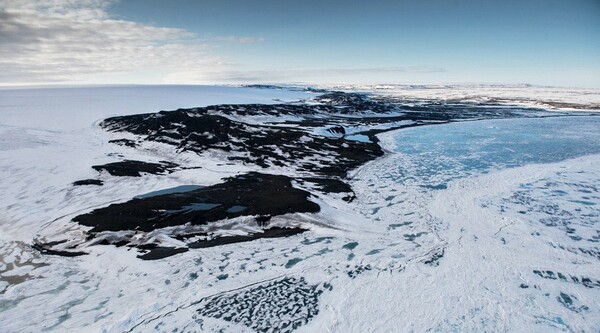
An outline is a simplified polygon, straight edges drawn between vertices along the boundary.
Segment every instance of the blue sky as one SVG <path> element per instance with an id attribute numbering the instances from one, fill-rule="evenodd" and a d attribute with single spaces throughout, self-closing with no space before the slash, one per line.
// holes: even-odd
<path id="1" fill-rule="evenodd" d="M 365 1 L 312 1 L 146 0 L 126 0 L 107 2 L 100 0 L 84 0 L 74 5 L 72 0 L 57 0 L 65 8 L 33 8 L 38 21 L 59 12 L 74 20 L 74 37 L 67 34 L 61 38 L 81 38 L 82 20 L 105 22 L 82 36 L 95 35 L 105 27 L 107 36 L 92 37 L 88 46 L 79 41 L 60 56 L 51 53 L 49 66 L 69 67 L 64 55 L 72 57 L 81 70 L 68 68 L 70 75 L 61 75 L 58 69 L 45 77 L 57 82 L 68 81 L 101 83 L 221 83 L 276 82 L 341 83 L 525 83 L 566 86 L 600 87 L 600 0 L 568 0 L 486 1 L 479 0 Z M 40 81 L 47 67 L 31 71 L 27 80 Z M 32 22 L 34 27 L 48 27 L 38 22 Z M 91 42 L 109 46 L 107 51 Z M 20 13 L 7 5 L 8 13 Z M 145 32 L 157 38 L 140 37 Z M 130 30 L 131 36 L 119 36 Z M 91 52 L 103 55 L 95 59 Z M 28 20 L 20 17 L 20 24 Z"/>

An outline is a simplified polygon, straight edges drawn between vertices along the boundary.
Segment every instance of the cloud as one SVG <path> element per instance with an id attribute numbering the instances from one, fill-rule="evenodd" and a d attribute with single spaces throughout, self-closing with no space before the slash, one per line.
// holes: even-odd
<path id="1" fill-rule="evenodd" d="M 340 80 L 357 82 L 361 81 L 361 77 L 367 78 L 371 76 L 375 77 L 390 76 L 392 80 L 397 79 L 398 75 L 407 74 L 420 74 L 443 73 L 448 71 L 444 68 L 440 67 L 418 66 L 410 67 L 375 67 L 353 68 L 323 68 L 293 69 L 253 70 L 246 70 L 244 71 L 227 69 L 218 71 L 205 71 L 201 73 L 191 71 L 179 72 L 166 76 L 166 82 L 193 82 L 197 80 L 205 80 L 209 78 L 215 81 L 224 82 L 289 82 L 310 81 L 314 82 L 321 81 L 331 81 Z"/>
<path id="2" fill-rule="evenodd" d="M 230 60 L 214 55 L 215 47 L 210 40 L 202 39 L 185 30 L 148 25 L 125 20 L 114 19 L 107 10 L 112 2 L 105 0 L 0 0 L 0 84 L 17 84 L 63 82 L 67 83 L 88 82 L 96 83 L 100 81 L 112 82 L 142 77 L 160 82 L 164 76 L 183 71 L 202 73 L 208 69 L 212 72 L 230 69 L 232 65 Z M 260 42 L 260 38 L 228 36 L 219 38 L 225 41 L 244 43 Z"/>
<path id="3" fill-rule="evenodd" d="M 63 83 L 75 84 L 80 83 L 220 83 L 278 82 L 361 81 L 367 78 L 386 78 L 396 80 L 404 74 L 415 73 L 423 74 L 444 72 L 444 68 L 428 67 L 374 67 L 362 68 L 248 69 L 248 64 L 244 65 L 218 55 L 219 48 L 224 43 L 254 44 L 264 42 L 263 38 L 247 36 L 217 36 L 208 34 L 200 36 L 183 29 L 156 26 L 115 18 L 108 11 L 114 0 L 0 0 L 0 85 Z"/>

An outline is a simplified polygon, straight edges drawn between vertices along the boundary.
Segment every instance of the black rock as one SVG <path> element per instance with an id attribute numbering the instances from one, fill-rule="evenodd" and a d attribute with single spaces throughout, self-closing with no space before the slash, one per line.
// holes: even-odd
<path id="1" fill-rule="evenodd" d="M 92 228 L 91 233 L 106 231 L 133 230 L 150 231 L 160 228 L 187 224 L 201 225 L 214 221 L 245 215 L 256 216 L 273 216 L 298 212 L 317 212 L 321 209 L 318 204 L 308 200 L 310 193 L 293 187 L 290 177 L 257 173 L 250 173 L 228 179 L 223 183 L 187 192 L 155 196 L 141 199 L 133 199 L 124 203 L 115 204 L 75 217 L 73 221 Z"/>
<path id="2" fill-rule="evenodd" d="M 65 242 L 63 241 L 59 241 L 57 242 L 41 243 L 35 242 L 32 244 L 32 248 L 38 251 L 42 254 L 49 255 L 54 255 L 66 257 L 73 257 L 85 255 L 88 253 L 80 251 L 76 251 L 58 250 L 52 249 L 52 246 Z"/>
<path id="3" fill-rule="evenodd" d="M 177 169 L 178 165 L 174 163 L 163 161 L 160 163 L 153 163 L 131 160 L 124 160 L 124 161 L 92 166 L 92 168 L 98 171 L 105 171 L 114 176 L 125 176 L 140 177 L 142 173 L 157 174 L 171 173 Z"/>
<path id="4" fill-rule="evenodd" d="M 130 147 L 134 148 L 137 147 L 137 143 L 135 141 L 127 139 L 117 139 L 108 141 L 110 143 L 116 144 L 118 145 Z"/>
<path id="5" fill-rule="evenodd" d="M 185 247 L 180 248 L 168 247 L 155 247 L 147 253 L 137 256 L 137 258 L 145 260 L 156 260 L 161 259 L 172 256 L 176 254 L 187 252 L 189 249 Z"/>
<path id="6" fill-rule="evenodd" d="M 206 248 L 229 244 L 251 241 L 256 239 L 271 238 L 287 237 L 305 232 L 308 229 L 296 228 L 289 228 L 271 227 L 273 228 L 266 229 L 261 233 L 256 233 L 245 236 L 237 236 L 221 237 L 215 238 L 208 240 L 204 240 L 193 242 L 188 244 L 188 247 L 193 248 Z"/>
<path id="7" fill-rule="evenodd" d="M 100 180 L 92 179 L 84 179 L 86 180 L 81 180 L 73 182 L 73 186 L 92 185 L 102 186 L 103 184 L 104 183 Z"/>
<path id="8" fill-rule="evenodd" d="M 267 168 L 274 166 L 287 166 L 300 171 L 332 176 L 345 176 L 348 171 L 383 154 L 382 150 L 376 143 L 351 141 L 340 138 L 325 137 L 309 133 L 304 126 L 321 125 L 322 120 L 310 120 L 314 122 L 297 126 L 276 126 L 247 124 L 231 120 L 224 116 L 229 114 L 244 115 L 309 115 L 319 113 L 313 106 L 299 105 L 258 105 L 253 104 L 239 106 L 223 105 L 191 109 L 182 109 L 174 111 L 109 118 L 102 122 L 101 126 L 110 131 L 119 132 L 125 131 L 140 136 L 140 140 L 152 141 L 172 145 L 178 151 L 190 151 L 201 154 L 209 150 L 238 153 L 228 159 Z M 337 112 L 335 108 L 331 108 L 330 112 Z"/>
<path id="9" fill-rule="evenodd" d="M 345 135 L 346 133 L 344 127 L 340 126 L 335 126 L 328 128 L 327 131 L 333 134 Z"/>

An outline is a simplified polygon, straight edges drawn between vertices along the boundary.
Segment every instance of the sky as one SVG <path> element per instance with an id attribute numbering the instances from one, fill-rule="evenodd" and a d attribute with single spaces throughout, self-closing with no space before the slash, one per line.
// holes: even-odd
<path id="1" fill-rule="evenodd" d="M 365 84 L 388 83 L 417 84 L 454 83 L 527 84 L 579 87 L 600 87 L 600 0 L 440 0 L 300 1 L 238 0 L 0 0 L 0 85 L 97 84 L 201 84 L 264 83 Z"/>

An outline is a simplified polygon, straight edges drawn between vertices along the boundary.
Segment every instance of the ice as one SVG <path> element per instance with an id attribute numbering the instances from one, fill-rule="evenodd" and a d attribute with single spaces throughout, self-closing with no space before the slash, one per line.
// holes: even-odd
<path id="1" fill-rule="evenodd" d="M 396 259 L 405 265 L 401 272 L 392 272 L 367 279 L 355 279 L 344 285 L 344 290 L 352 290 L 352 297 L 331 298 L 325 301 L 326 309 L 344 309 L 344 311 L 323 313 L 330 318 L 319 322 L 311 329 L 327 329 L 359 331 L 373 329 L 374 322 L 364 322 L 361 318 L 377 317 L 378 329 L 393 328 L 400 331 L 438 331 L 525 330 L 535 332 L 560 331 L 595 331 L 600 325 L 600 311 L 592 305 L 600 295 L 596 282 L 600 276 L 598 246 L 600 210 L 595 206 L 577 202 L 584 196 L 595 202 L 599 201 L 600 155 L 587 155 L 551 164 L 532 164 L 448 181 L 448 188 L 424 192 L 417 186 L 406 186 L 383 176 L 390 167 L 386 163 L 376 162 L 357 172 L 355 187 L 366 187 L 358 192 L 378 191 L 367 198 L 359 197 L 358 207 L 374 207 L 392 193 L 396 194 L 393 206 L 382 206 L 373 217 L 374 223 L 394 220 L 407 222 L 390 224 L 390 237 L 397 227 L 406 240 L 419 242 L 419 249 L 405 249 Z M 375 248 L 370 253 L 380 250 L 378 261 L 382 260 L 382 254 L 399 251 L 400 246 L 388 248 Z M 384 304 L 388 311 L 379 306 L 357 307 L 351 304 Z M 373 245 L 363 239 L 360 247 Z M 413 213 L 403 217 L 401 212 Z"/>
<path id="2" fill-rule="evenodd" d="M 489 172 L 495 169 L 516 167 L 534 163 L 549 163 L 600 152 L 600 117 L 560 117 L 556 118 L 532 119 L 488 120 L 411 128 L 398 132 L 394 138 L 394 150 L 398 152 L 396 172 L 389 175 L 397 178 L 398 182 L 412 181 L 428 186 L 442 186 L 449 181 L 469 175 Z"/>
<path id="3" fill-rule="evenodd" d="M 236 213 L 241 212 L 247 209 L 248 208 L 244 206 L 234 205 L 227 209 L 227 212 L 232 213 Z"/>
<path id="4" fill-rule="evenodd" d="M 348 140 L 356 141 L 360 142 L 369 143 L 371 142 L 368 136 L 366 135 L 358 134 L 354 134 L 356 135 L 351 135 L 345 136 L 345 139 Z"/>
<path id="5" fill-rule="evenodd" d="M 2 119 L 0 124 L 22 128 L 41 128 L 51 130 L 71 130 L 90 126 L 93 122 L 112 116 L 156 112 L 162 110 L 171 110 L 221 104 L 261 103 L 272 104 L 312 97 L 315 94 L 294 90 L 284 89 L 280 90 L 221 86 L 195 86 L 165 85 L 163 86 L 113 86 L 54 88 L 0 88 L 0 112 Z"/>
<path id="6" fill-rule="evenodd" d="M 270 103 L 279 98 L 290 101 L 310 96 L 302 91 L 224 87 L 132 87 L 0 90 L 0 285 L 0 325 L 2 331 L 113 332 L 210 331 L 239 332 L 267 328 L 262 324 L 296 332 L 437 331 L 539 331 L 600 331 L 600 248 L 600 192 L 599 117 L 570 117 L 539 119 L 511 119 L 430 125 L 378 135 L 387 154 L 356 169 L 348 177 L 357 198 L 349 203 L 337 197 L 315 192 L 311 199 L 322 207 L 319 214 L 290 214 L 272 217 L 270 225 L 310 228 L 307 232 L 292 236 L 192 250 L 164 260 L 142 261 L 136 249 L 104 245 L 89 245 L 89 255 L 70 258 L 40 254 L 30 246 L 35 236 L 55 232 L 82 238 L 82 228 L 68 221 L 76 215 L 141 195 L 169 194 L 191 189 L 184 184 L 210 185 L 235 174 L 255 170 L 251 166 L 227 163 L 223 156 L 212 152 L 202 156 L 175 152 L 169 145 L 149 144 L 140 149 L 105 144 L 114 137 L 93 125 L 106 116 L 219 103 Z M 149 162 L 166 160 L 199 167 L 170 174 L 115 178 L 92 170 L 91 165 L 119 161 L 121 155 Z M 238 235 L 259 231 L 247 216 L 217 222 L 205 230 L 220 235 Z M 166 241 L 168 246 L 179 247 L 179 240 L 166 238 L 166 229 L 140 236 L 139 242 Z M 72 186 L 73 181 L 94 178 L 104 181 L 104 186 Z M 567 100 L 587 95 L 556 90 L 553 94 Z M 206 202 L 190 208 L 207 209 Z M 227 208 L 238 212 L 245 207 L 233 206 Z M 248 121 L 271 121 L 259 118 Z"/>
<path id="7" fill-rule="evenodd" d="M 195 211 L 211 210 L 212 209 L 220 206 L 220 204 L 206 203 L 194 203 L 187 206 L 183 206 L 182 209 L 178 210 L 167 210 L 163 213 L 166 214 L 175 214 L 184 212 Z"/>
<path id="8" fill-rule="evenodd" d="M 134 198 L 140 199 L 169 194 L 180 193 L 182 193 L 192 191 L 199 189 L 204 188 L 204 186 L 194 185 L 180 185 L 180 186 L 154 191 L 147 193 L 135 196 Z"/>
<path id="9" fill-rule="evenodd" d="M 459 84 L 426 84 L 422 85 L 400 84 L 389 84 L 387 85 L 323 85 L 322 88 L 349 91 L 357 91 L 375 93 L 385 96 L 392 96 L 412 102 L 417 105 L 423 101 L 440 101 L 489 102 L 515 106 L 538 107 L 551 110 L 588 111 L 600 111 L 600 88 L 577 88 L 542 86 L 523 84 L 519 85 Z"/>
<path id="10" fill-rule="evenodd" d="M 113 162 L 125 151 L 136 159 L 157 163 L 162 157 L 174 161 L 189 161 L 189 156 L 169 152 L 161 145 L 149 146 L 147 151 L 136 151 L 130 148 L 106 143 L 114 137 L 95 126 L 97 122 L 109 116 L 153 112 L 163 109 L 202 106 L 218 103 L 279 103 L 314 96 L 301 91 L 209 86 L 118 86 L 110 87 L 56 88 L 0 89 L 0 151 L 2 155 L 0 162 L 0 238 L 28 241 L 40 226 L 66 214 L 116 201 L 122 201 L 143 193 L 186 184 L 210 185 L 229 175 L 234 175 L 246 168 L 233 165 L 223 172 L 217 165 L 221 162 L 217 159 L 200 159 L 197 165 L 206 167 L 201 171 L 194 169 L 185 171 L 174 177 L 147 177 L 145 182 L 126 180 L 112 181 L 105 179 L 104 186 L 92 189 L 72 188 L 70 184 L 77 180 L 95 178 L 98 174 L 89 166 Z"/>

